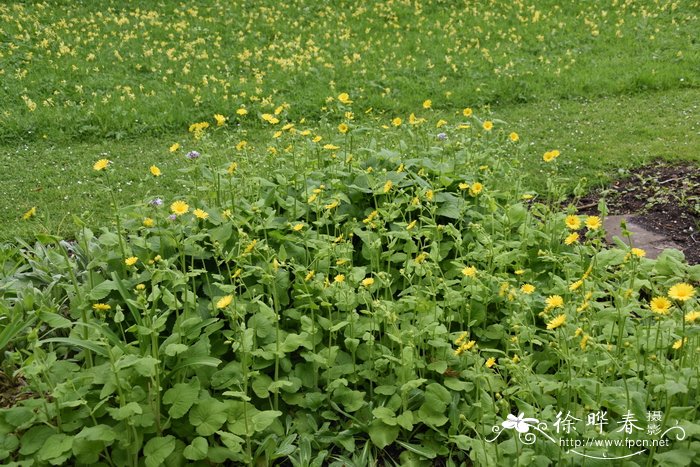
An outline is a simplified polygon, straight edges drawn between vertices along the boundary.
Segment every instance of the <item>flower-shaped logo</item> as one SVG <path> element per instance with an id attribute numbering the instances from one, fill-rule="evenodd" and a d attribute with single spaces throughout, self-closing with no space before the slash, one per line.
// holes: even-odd
<path id="1" fill-rule="evenodd" d="M 521 433 L 528 433 L 531 424 L 537 424 L 539 420 L 532 418 L 524 418 L 524 413 L 521 412 L 517 417 L 511 414 L 508 415 L 506 420 L 502 422 L 503 428 L 508 429 L 514 429 Z"/>

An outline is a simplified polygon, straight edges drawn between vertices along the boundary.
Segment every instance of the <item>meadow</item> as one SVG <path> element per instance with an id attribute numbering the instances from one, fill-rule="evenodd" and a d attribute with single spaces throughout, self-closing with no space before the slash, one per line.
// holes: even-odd
<path id="1" fill-rule="evenodd" d="M 651 260 L 643 249 L 605 241 L 606 202 L 599 203 L 600 216 L 576 213 L 575 201 L 591 188 L 655 158 L 699 161 L 699 2 L 439 2 L 211 2 L 191 3 L 118 1 L 13 3 L 0 5 L 1 144 L 3 169 L 0 259 L 0 461 L 8 465 L 380 465 L 566 465 L 683 466 L 700 464 L 700 407 L 698 397 L 700 334 L 700 266 L 690 266 L 676 249 Z"/>

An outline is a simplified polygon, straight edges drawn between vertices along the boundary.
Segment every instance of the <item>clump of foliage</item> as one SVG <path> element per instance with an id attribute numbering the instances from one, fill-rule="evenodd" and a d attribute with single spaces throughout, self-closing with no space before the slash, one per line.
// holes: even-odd
<path id="1" fill-rule="evenodd" d="M 439 136 L 398 121 L 384 130 L 342 127 L 336 140 L 323 146 L 289 125 L 272 148 L 274 156 L 253 162 L 268 165 L 265 177 L 250 176 L 251 153 L 234 160 L 199 136 L 200 152 L 189 152 L 181 170 L 189 189 L 173 199 L 152 198 L 138 205 L 115 210 L 115 226 L 94 233 L 86 227 L 72 242 L 44 235 L 41 243 L 4 248 L 4 270 L 0 280 L 3 370 L 20 388 L 21 396 L 0 411 L 0 459 L 11 465 L 58 464 L 140 465 L 281 464 L 287 465 L 466 464 L 557 465 L 582 459 L 554 444 L 523 444 L 513 435 L 490 442 L 493 428 L 510 414 L 523 412 L 551 419 L 562 410 L 583 419 L 588 411 L 603 410 L 618 419 L 628 413 L 643 421 L 649 409 L 664 413 L 663 425 L 679 422 L 691 437 L 659 452 L 654 448 L 634 460 L 700 460 L 697 396 L 698 301 L 692 284 L 700 279 L 700 267 L 688 267 L 679 251 L 668 251 L 655 261 L 623 244 L 608 249 L 599 219 L 561 211 L 555 180 L 559 151 L 549 151 L 540 163 L 550 178 L 550 189 L 544 196 L 529 192 L 520 184 L 517 136 L 497 133 L 489 121 L 444 128 Z M 93 167 L 108 191 L 120 168 L 104 159 Z M 625 446 L 608 448 L 608 455 L 627 453 Z M 627 436 L 610 428 L 611 439 Z M 165 176 L 155 166 L 150 176 Z"/>

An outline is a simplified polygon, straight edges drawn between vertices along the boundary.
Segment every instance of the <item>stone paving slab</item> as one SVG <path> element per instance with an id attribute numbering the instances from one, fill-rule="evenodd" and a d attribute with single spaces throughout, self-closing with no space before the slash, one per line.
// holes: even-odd
<path id="1" fill-rule="evenodd" d="M 606 232 L 606 238 L 609 243 L 613 243 L 613 238 L 617 237 L 626 243 L 637 248 L 645 250 L 649 258 L 655 258 L 665 249 L 673 248 L 681 250 L 680 246 L 676 244 L 670 239 L 664 236 L 646 229 L 632 220 L 632 215 L 612 215 L 605 218 L 604 225 Z M 622 236 L 622 230 L 620 225 L 623 220 L 626 222 L 627 230 L 632 233 L 631 240 Z"/>

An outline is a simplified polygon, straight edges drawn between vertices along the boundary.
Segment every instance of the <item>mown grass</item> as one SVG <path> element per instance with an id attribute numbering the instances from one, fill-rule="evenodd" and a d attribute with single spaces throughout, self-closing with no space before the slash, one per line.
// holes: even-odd
<path id="1" fill-rule="evenodd" d="M 624 175 L 624 170 L 660 158 L 671 161 L 700 161 L 700 120 L 698 109 L 700 90 L 691 89 L 648 93 L 634 96 L 577 101 L 552 101 L 492 108 L 491 116 L 508 122 L 497 125 L 496 130 L 517 132 L 525 144 L 519 157 L 525 158 L 525 182 L 533 190 L 544 190 L 545 179 L 542 175 L 541 155 L 545 151 L 557 147 L 565 156 L 560 163 L 560 182 L 565 190 L 572 191 L 578 186 L 583 189 L 604 184 L 612 178 Z M 102 180 L 91 172 L 90 166 L 102 153 L 114 160 L 123 175 L 116 181 L 118 201 L 123 205 L 140 201 L 149 196 L 169 196 L 182 188 L 177 172 L 186 151 L 199 147 L 186 132 L 158 138 L 140 138 L 118 141 L 72 143 L 63 145 L 40 142 L 4 147 L 0 153 L 0 165 L 4 173 L 23 175 L 9 177 L 0 188 L 0 221 L 3 225 L 0 240 L 10 240 L 18 236 L 28 238 L 39 232 L 71 235 L 78 228 L 73 222 L 73 215 L 79 215 L 90 225 L 106 225 L 110 218 L 109 199 L 101 187 Z M 267 159 L 266 148 L 273 130 L 257 127 L 243 131 L 233 125 L 217 129 L 212 136 L 213 150 L 234 158 L 237 141 L 248 140 L 254 158 Z M 454 113 L 421 111 L 435 119 L 443 118 L 452 122 L 460 120 Z M 20 219 L 21 215 L 33 206 L 38 208 L 38 219 L 27 222 Z M 155 180 L 148 173 L 148 166 L 157 164 L 166 175 Z M 176 153 L 171 153 L 168 147 L 178 141 L 183 147 Z"/>
<path id="2" fill-rule="evenodd" d="M 357 110 L 370 108 L 401 114 L 415 110 L 428 97 L 438 109 L 623 95 L 649 91 L 697 87 L 700 56 L 698 17 L 699 2 L 617 2 L 597 1 L 562 4 L 556 1 L 524 0 L 513 2 L 416 2 L 404 0 L 366 5 L 353 2 L 223 2 L 210 0 L 189 4 L 149 1 L 133 5 L 114 0 L 80 3 L 52 1 L 0 5 L 0 72 L 4 86 L 0 87 L 0 141 L 7 143 L 40 139 L 117 139 L 178 131 L 217 112 L 230 117 L 239 106 L 260 114 L 286 102 L 290 119 L 323 117 L 326 98 L 344 91 L 354 96 Z"/>

